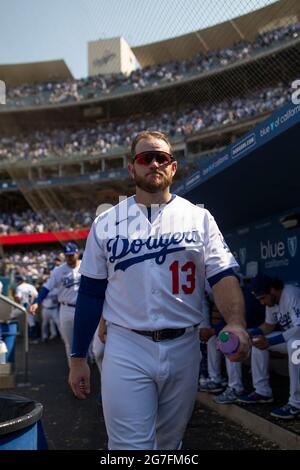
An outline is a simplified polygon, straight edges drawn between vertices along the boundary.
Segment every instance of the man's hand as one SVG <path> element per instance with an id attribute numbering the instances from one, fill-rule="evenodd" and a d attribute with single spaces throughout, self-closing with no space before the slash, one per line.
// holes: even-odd
<path id="1" fill-rule="evenodd" d="M 102 315 L 99 323 L 98 332 L 98 336 L 101 342 L 104 343 L 105 343 L 106 339 L 107 329 L 106 323 Z"/>
<path id="2" fill-rule="evenodd" d="M 85 399 L 90 392 L 90 369 L 87 363 L 86 358 L 71 358 L 71 362 L 69 375 L 69 379 L 68 381 L 71 388 L 76 397 L 80 399 Z"/>
<path id="3" fill-rule="evenodd" d="M 27 310 L 30 314 L 35 315 L 38 308 L 38 303 L 34 303 L 30 305 L 27 309 Z"/>
<path id="4" fill-rule="evenodd" d="M 259 349 L 264 350 L 262 349 L 267 349 L 270 345 L 267 339 L 264 335 L 257 335 L 259 336 L 254 336 L 252 339 L 252 345 Z"/>
<path id="5" fill-rule="evenodd" d="M 211 337 L 215 335 L 215 330 L 212 328 L 201 328 L 199 333 L 200 339 L 200 341 L 206 343 L 210 338 Z"/>
<path id="6" fill-rule="evenodd" d="M 225 356 L 232 362 L 239 362 L 243 361 L 247 359 L 250 353 L 251 341 L 248 333 L 244 327 L 238 325 L 228 324 L 224 328 L 221 332 L 225 331 L 230 332 L 238 336 L 239 340 L 239 347 L 237 352 L 231 355 Z"/>

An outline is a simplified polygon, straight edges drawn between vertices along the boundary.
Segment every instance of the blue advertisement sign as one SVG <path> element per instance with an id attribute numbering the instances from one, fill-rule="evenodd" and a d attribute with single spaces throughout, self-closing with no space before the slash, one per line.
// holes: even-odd
<path id="1" fill-rule="evenodd" d="M 295 226 L 290 228 L 283 222 L 286 218 L 287 214 L 279 215 L 247 226 L 241 227 L 224 234 L 224 236 L 229 246 L 240 265 L 242 274 L 251 276 L 257 273 L 264 273 L 272 277 L 278 277 L 285 281 L 296 285 L 300 285 L 300 226 L 298 226 L 298 220 L 300 220 L 300 209 L 296 209 L 289 212 L 291 218 L 295 217 Z"/>

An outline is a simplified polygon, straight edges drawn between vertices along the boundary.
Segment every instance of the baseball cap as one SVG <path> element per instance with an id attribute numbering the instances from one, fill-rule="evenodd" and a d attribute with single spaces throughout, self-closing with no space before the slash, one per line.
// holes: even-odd
<path id="1" fill-rule="evenodd" d="M 22 275 L 18 273 L 18 274 L 15 275 L 15 280 L 18 281 L 25 281 L 25 277 Z"/>
<path id="2" fill-rule="evenodd" d="M 261 296 L 269 294 L 272 283 L 272 279 L 268 276 L 263 274 L 260 274 L 253 278 L 252 283 L 251 281 L 250 289 L 256 297 Z"/>
<path id="3" fill-rule="evenodd" d="M 67 243 L 64 247 L 64 254 L 67 255 L 72 255 L 74 254 L 79 253 L 79 249 L 77 245 L 74 243 Z"/>

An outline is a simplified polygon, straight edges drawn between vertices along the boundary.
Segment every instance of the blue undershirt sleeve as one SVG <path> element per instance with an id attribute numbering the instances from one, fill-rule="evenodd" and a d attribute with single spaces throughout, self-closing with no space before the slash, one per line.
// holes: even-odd
<path id="1" fill-rule="evenodd" d="M 247 331 L 251 337 L 252 336 L 264 335 L 264 333 L 262 329 L 258 327 L 256 328 L 251 328 L 247 329 Z"/>
<path id="2" fill-rule="evenodd" d="M 76 303 L 75 312 L 73 338 L 72 350 L 71 357 L 77 357 L 82 358 L 86 357 L 88 349 L 101 317 L 107 283 L 107 279 L 93 279 L 83 275 L 82 274 Z"/>
<path id="3" fill-rule="evenodd" d="M 239 279 L 235 272 L 232 268 L 229 268 L 207 279 L 211 288 L 223 278 L 229 276 L 233 276 Z"/>
<path id="4" fill-rule="evenodd" d="M 49 292 L 49 291 L 46 287 L 42 287 L 39 292 L 38 295 L 38 296 L 34 302 L 32 303 L 35 303 L 40 304 L 47 296 Z"/>
<path id="5" fill-rule="evenodd" d="M 286 342 L 285 341 L 285 339 L 282 333 L 277 334 L 279 335 L 275 335 L 271 337 L 267 337 L 268 342 L 270 346 L 272 346 Z"/>

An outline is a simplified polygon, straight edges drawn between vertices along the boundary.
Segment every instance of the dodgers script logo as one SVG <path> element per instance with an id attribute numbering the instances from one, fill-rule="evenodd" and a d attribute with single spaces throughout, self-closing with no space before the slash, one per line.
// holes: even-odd
<path id="1" fill-rule="evenodd" d="M 107 240 L 107 250 L 111 255 L 108 260 L 113 264 L 116 260 L 120 260 L 128 255 L 134 255 L 129 258 L 115 264 L 114 269 L 115 271 L 120 270 L 124 271 L 131 266 L 150 259 L 155 259 L 155 262 L 159 265 L 164 263 L 168 254 L 180 251 L 184 251 L 187 247 L 183 246 L 177 246 L 184 242 L 187 244 L 195 244 L 199 247 L 201 240 L 198 231 L 194 231 L 190 232 L 177 232 L 173 234 L 164 234 L 158 237 L 151 236 L 146 239 L 136 239 L 131 241 L 126 238 L 121 238 L 118 234 L 116 238 Z M 148 252 L 142 255 L 136 256 L 145 247 Z"/>
<path id="2" fill-rule="evenodd" d="M 296 254 L 297 250 L 297 236 L 293 236 L 295 237 L 290 237 L 287 239 L 288 249 L 291 257 L 294 258 Z"/>
<path id="3" fill-rule="evenodd" d="M 64 287 L 68 289 L 72 287 L 78 285 L 79 287 L 80 282 L 80 278 L 76 279 L 73 278 L 73 276 L 68 276 L 64 278 L 63 277 L 62 282 Z"/>

